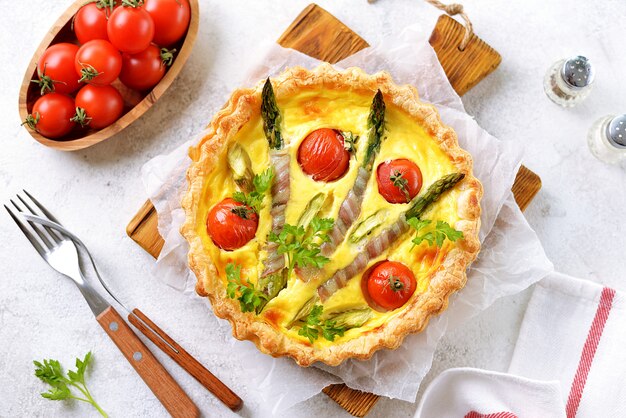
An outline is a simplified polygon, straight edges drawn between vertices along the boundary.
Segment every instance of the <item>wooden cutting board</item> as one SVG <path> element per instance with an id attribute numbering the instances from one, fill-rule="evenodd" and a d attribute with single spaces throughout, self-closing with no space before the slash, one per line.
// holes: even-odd
<path id="1" fill-rule="evenodd" d="M 278 40 L 279 44 L 285 47 L 292 48 L 316 58 L 332 63 L 337 62 L 368 46 L 367 42 L 328 12 L 317 5 L 312 4 L 304 9 Z M 463 26 L 448 16 L 441 15 L 431 36 L 430 41 L 455 91 L 461 96 L 490 73 L 499 65 L 501 59 L 500 54 L 474 35 L 463 52 L 457 49 L 465 30 Z M 146 201 L 142 207 L 127 226 L 127 234 L 143 248 L 154 257 L 158 257 L 164 243 L 157 230 L 157 214 L 150 201 Z M 351 414 L 360 417 L 365 417 L 380 397 L 376 395 L 351 389 L 342 383 L 327 387 L 323 391 Z M 530 170 L 522 166 L 517 174 L 512 190 L 516 201 L 523 211 L 541 188 L 541 179 Z"/>

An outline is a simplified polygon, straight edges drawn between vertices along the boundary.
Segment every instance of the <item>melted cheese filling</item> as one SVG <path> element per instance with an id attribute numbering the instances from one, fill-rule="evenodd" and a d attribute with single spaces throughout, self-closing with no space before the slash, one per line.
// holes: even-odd
<path id="1" fill-rule="evenodd" d="M 336 218 L 341 204 L 355 181 L 358 166 L 364 157 L 367 139 L 367 120 L 373 95 L 362 95 L 351 91 L 323 90 L 302 90 L 293 96 L 276 98 L 283 115 L 282 132 L 291 156 L 290 175 L 291 194 L 286 211 L 286 223 L 296 224 L 306 205 L 317 193 L 324 192 L 333 202 L 322 216 Z M 409 204 L 389 204 L 378 192 L 376 169 L 379 164 L 387 160 L 406 158 L 417 164 L 423 175 L 422 193 L 434 182 L 443 176 L 457 171 L 449 158 L 427 132 L 401 109 L 387 103 L 385 118 L 386 133 L 364 196 L 360 217 L 346 233 L 347 238 L 358 223 L 380 209 L 388 210 L 385 223 L 374 232 L 374 236 L 390 224 L 407 209 Z M 214 245 L 206 230 L 206 217 L 211 207 L 238 190 L 227 164 L 225 148 L 215 169 L 206 176 L 197 222 L 197 232 L 203 238 L 204 249 L 211 257 L 226 287 L 225 265 L 234 261 L 242 266 L 242 278 L 255 283 L 262 270 L 266 254 L 261 250 L 271 229 L 270 196 L 266 198 L 264 207 L 260 214 L 256 237 L 244 246 L 234 251 L 223 251 Z M 302 171 L 297 161 L 297 153 L 300 142 L 311 132 L 324 127 L 348 131 L 360 137 L 357 146 L 356 157 L 351 157 L 349 169 L 343 177 L 331 183 L 314 181 Z M 292 275 L 285 289 L 269 302 L 259 317 L 292 338 L 308 343 L 307 339 L 297 334 L 298 326 L 288 330 L 286 326 L 303 305 L 313 296 L 318 286 L 337 270 L 349 264 L 363 248 L 368 238 L 355 245 L 344 240 L 324 268 L 322 278 L 306 283 Z M 429 247 L 425 242 L 415 248 L 411 240 L 415 235 L 413 231 L 405 234 L 379 257 L 370 261 L 369 266 L 386 259 L 402 262 L 412 270 L 418 283 L 413 298 L 426 291 L 431 277 L 437 270 L 454 244 L 446 240 L 442 248 Z M 262 120 L 258 112 L 236 135 L 236 140 L 250 155 L 253 171 L 258 174 L 269 166 L 269 147 L 262 128 Z M 361 274 L 358 274 L 324 303 L 324 314 L 369 306 L 361 292 Z M 458 220 L 457 209 L 458 190 L 453 188 L 428 209 L 422 218 L 447 221 L 453 227 Z M 348 330 L 343 337 L 336 338 L 335 342 L 351 339 L 385 324 L 389 319 L 402 311 L 403 307 L 389 312 L 373 311 L 373 317 L 361 327 Z M 319 346 L 333 344 L 320 336 L 313 344 Z"/>

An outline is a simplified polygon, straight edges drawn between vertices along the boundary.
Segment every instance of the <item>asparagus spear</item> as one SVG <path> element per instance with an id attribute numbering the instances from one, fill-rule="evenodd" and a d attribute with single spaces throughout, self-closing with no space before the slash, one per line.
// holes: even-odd
<path id="1" fill-rule="evenodd" d="M 306 229 L 313 218 L 318 214 L 322 207 L 326 199 L 326 195 L 323 193 L 318 193 L 308 202 L 298 221 L 298 226 L 302 226 Z"/>
<path id="2" fill-rule="evenodd" d="M 405 218 L 407 219 L 415 217 L 419 219 L 421 216 L 430 205 L 439 199 L 442 194 L 453 187 L 465 177 L 465 174 L 459 173 L 454 173 L 443 177 L 431 185 L 428 189 L 426 193 L 416 199 L 409 209 L 405 212 Z"/>
<path id="3" fill-rule="evenodd" d="M 268 76 L 262 91 L 262 98 L 261 113 L 263 120 L 263 126 L 265 135 L 268 140 L 270 148 L 278 150 L 283 147 L 283 140 L 280 129 L 280 125 L 282 118 L 278 107 L 276 101 L 272 85 Z"/>
<path id="4" fill-rule="evenodd" d="M 368 321 L 372 316 L 372 310 L 368 308 L 359 309 L 351 310 L 332 315 L 326 319 L 334 322 L 334 326 L 346 330 L 360 327 Z"/>
<path id="5" fill-rule="evenodd" d="M 381 92 L 379 89 L 373 99 L 368 120 L 368 126 L 369 130 L 368 135 L 368 140 L 366 154 L 362 165 L 369 171 L 371 171 L 375 157 L 380 149 L 385 126 L 385 112 L 386 106 Z"/>
<path id="6" fill-rule="evenodd" d="M 233 178 L 235 182 L 241 189 L 243 191 L 247 193 L 253 190 L 253 180 L 254 174 L 252 170 L 252 164 L 248 153 L 238 144 L 236 143 L 228 150 L 227 157 L 228 164 L 233 174 Z"/>
<path id="7" fill-rule="evenodd" d="M 357 225 L 352 232 L 349 237 L 349 241 L 352 243 L 357 243 L 367 236 L 368 236 L 377 228 L 382 224 L 387 216 L 389 211 L 384 209 L 382 209 L 375 212 Z"/>
<path id="8" fill-rule="evenodd" d="M 379 256 L 396 240 L 403 234 L 409 230 L 406 220 L 413 217 L 420 217 L 432 203 L 436 202 L 445 192 L 453 187 L 464 178 L 464 174 L 454 173 L 443 177 L 431 185 L 425 193 L 415 198 L 410 208 L 393 223 L 379 234 L 367 243 L 363 249 L 352 262 L 345 267 L 336 271 L 332 276 L 318 287 L 317 292 L 323 302 L 338 290 L 342 288 L 347 284 L 348 280 L 361 272 L 366 268 L 369 261 Z"/>
<path id="9" fill-rule="evenodd" d="M 257 284 L 258 289 L 267 297 L 261 299 L 260 305 L 256 309 L 256 314 L 260 313 L 268 302 L 277 296 L 280 291 L 286 286 L 288 278 L 287 275 L 287 269 L 284 269 L 276 273 L 260 278 Z"/>

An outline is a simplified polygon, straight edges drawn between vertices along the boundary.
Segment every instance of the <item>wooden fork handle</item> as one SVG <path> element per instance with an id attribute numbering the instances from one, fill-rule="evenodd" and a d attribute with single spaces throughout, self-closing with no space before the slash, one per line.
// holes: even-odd
<path id="1" fill-rule="evenodd" d="M 177 418 L 199 417 L 199 411 L 197 407 L 189 397 L 143 343 L 114 308 L 110 306 L 97 316 L 97 320 L 122 353 L 170 414 Z"/>
<path id="2" fill-rule="evenodd" d="M 243 405 L 242 399 L 216 377 L 160 328 L 138 309 L 133 309 L 132 313 L 128 315 L 128 320 L 156 345 L 167 354 L 227 406 L 233 411 L 237 411 L 241 409 Z"/>

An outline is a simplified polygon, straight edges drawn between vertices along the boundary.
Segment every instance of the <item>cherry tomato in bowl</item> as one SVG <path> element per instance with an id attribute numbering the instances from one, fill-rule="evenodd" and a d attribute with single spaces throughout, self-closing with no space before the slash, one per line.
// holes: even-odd
<path id="1" fill-rule="evenodd" d="M 326 128 L 322 128 L 309 133 L 299 146 L 297 158 L 302 170 L 316 181 L 323 181 L 328 182 L 336 180 L 344 175 L 349 166 L 350 154 L 344 147 L 344 139 L 341 133 L 337 130 Z"/>
<path id="2" fill-rule="evenodd" d="M 140 91 L 149 89 L 158 84 L 165 74 L 167 66 L 171 65 L 173 58 L 173 52 L 166 49 L 161 49 L 152 43 L 147 49 L 137 54 L 132 54 L 124 53 L 122 56 L 122 69 L 119 77 L 121 82 L 129 88 Z"/>
<path id="3" fill-rule="evenodd" d="M 93 129 L 102 129 L 114 123 L 123 114 L 124 102 L 122 96 L 115 87 L 108 85 L 104 86 L 86 85 L 76 94 L 75 104 L 77 108 L 75 121 L 83 125 L 87 125 Z"/>
<path id="4" fill-rule="evenodd" d="M 389 203 L 408 203 L 418 194 L 422 186 L 422 173 L 418 166 L 413 162 L 407 159 L 394 159 L 396 160 L 387 161 L 380 164 L 377 169 L 378 191 Z"/>
<path id="5" fill-rule="evenodd" d="M 72 120 L 75 110 L 75 104 L 72 98 L 66 95 L 58 93 L 48 93 L 41 97 L 34 103 L 31 114 L 27 117 L 23 124 L 25 124 L 45 137 L 52 139 L 61 138 L 70 132 L 76 124 Z"/>
<path id="6" fill-rule="evenodd" d="M 414 275 L 408 267 L 400 262 L 386 260 L 376 264 L 365 273 L 363 277 L 362 288 L 366 296 L 372 307 L 378 310 L 388 311 L 397 309 L 405 305 L 414 293 L 416 288 L 416 280 Z"/>
<path id="7" fill-rule="evenodd" d="M 94 85 L 107 85 L 113 82 L 119 75 L 122 65 L 122 58 L 120 53 L 109 41 L 97 39 L 89 41 L 80 47 L 76 55 L 75 62 L 75 70 L 81 80 Z"/>
<path id="8" fill-rule="evenodd" d="M 214 206 L 209 212 L 206 222 L 207 231 L 215 245 L 224 250 L 231 251 L 240 248 L 249 242 L 255 236 L 258 225 L 258 216 L 252 208 L 231 198 L 226 198 Z"/>
<path id="9" fill-rule="evenodd" d="M 107 34 L 110 41 L 119 51 L 135 54 L 144 50 L 149 46 L 153 39 L 155 32 L 155 28 L 154 23 L 150 15 L 144 8 L 140 6 L 138 1 L 132 2 L 135 6 L 124 5 L 115 9 L 109 18 L 107 25 Z"/>
<path id="10" fill-rule="evenodd" d="M 155 26 L 155 30 L 153 42 L 161 46 L 169 47 L 181 39 L 185 34 L 189 25 L 191 14 L 190 6 L 188 0 L 146 0 L 143 7 L 149 13 L 153 20 Z"/>
<path id="11" fill-rule="evenodd" d="M 59 43 L 53 45 L 46 49 L 39 59 L 37 65 L 39 84 L 42 94 L 52 91 L 63 94 L 70 94 L 79 88 L 81 84 L 75 70 L 75 58 L 79 49 L 77 45 L 66 43 Z"/>
<path id="12" fill-rule="evenodd" d="M 108 40 L 107 29 L 108 18 L 114 9 L 111 6 L 114 0 L 98 0 L 84 5 L 79 9 L 74 18 L 73 23 L 74 32 L 80 44 L 83 44 L 91 40 L 97 39 Z"/>

